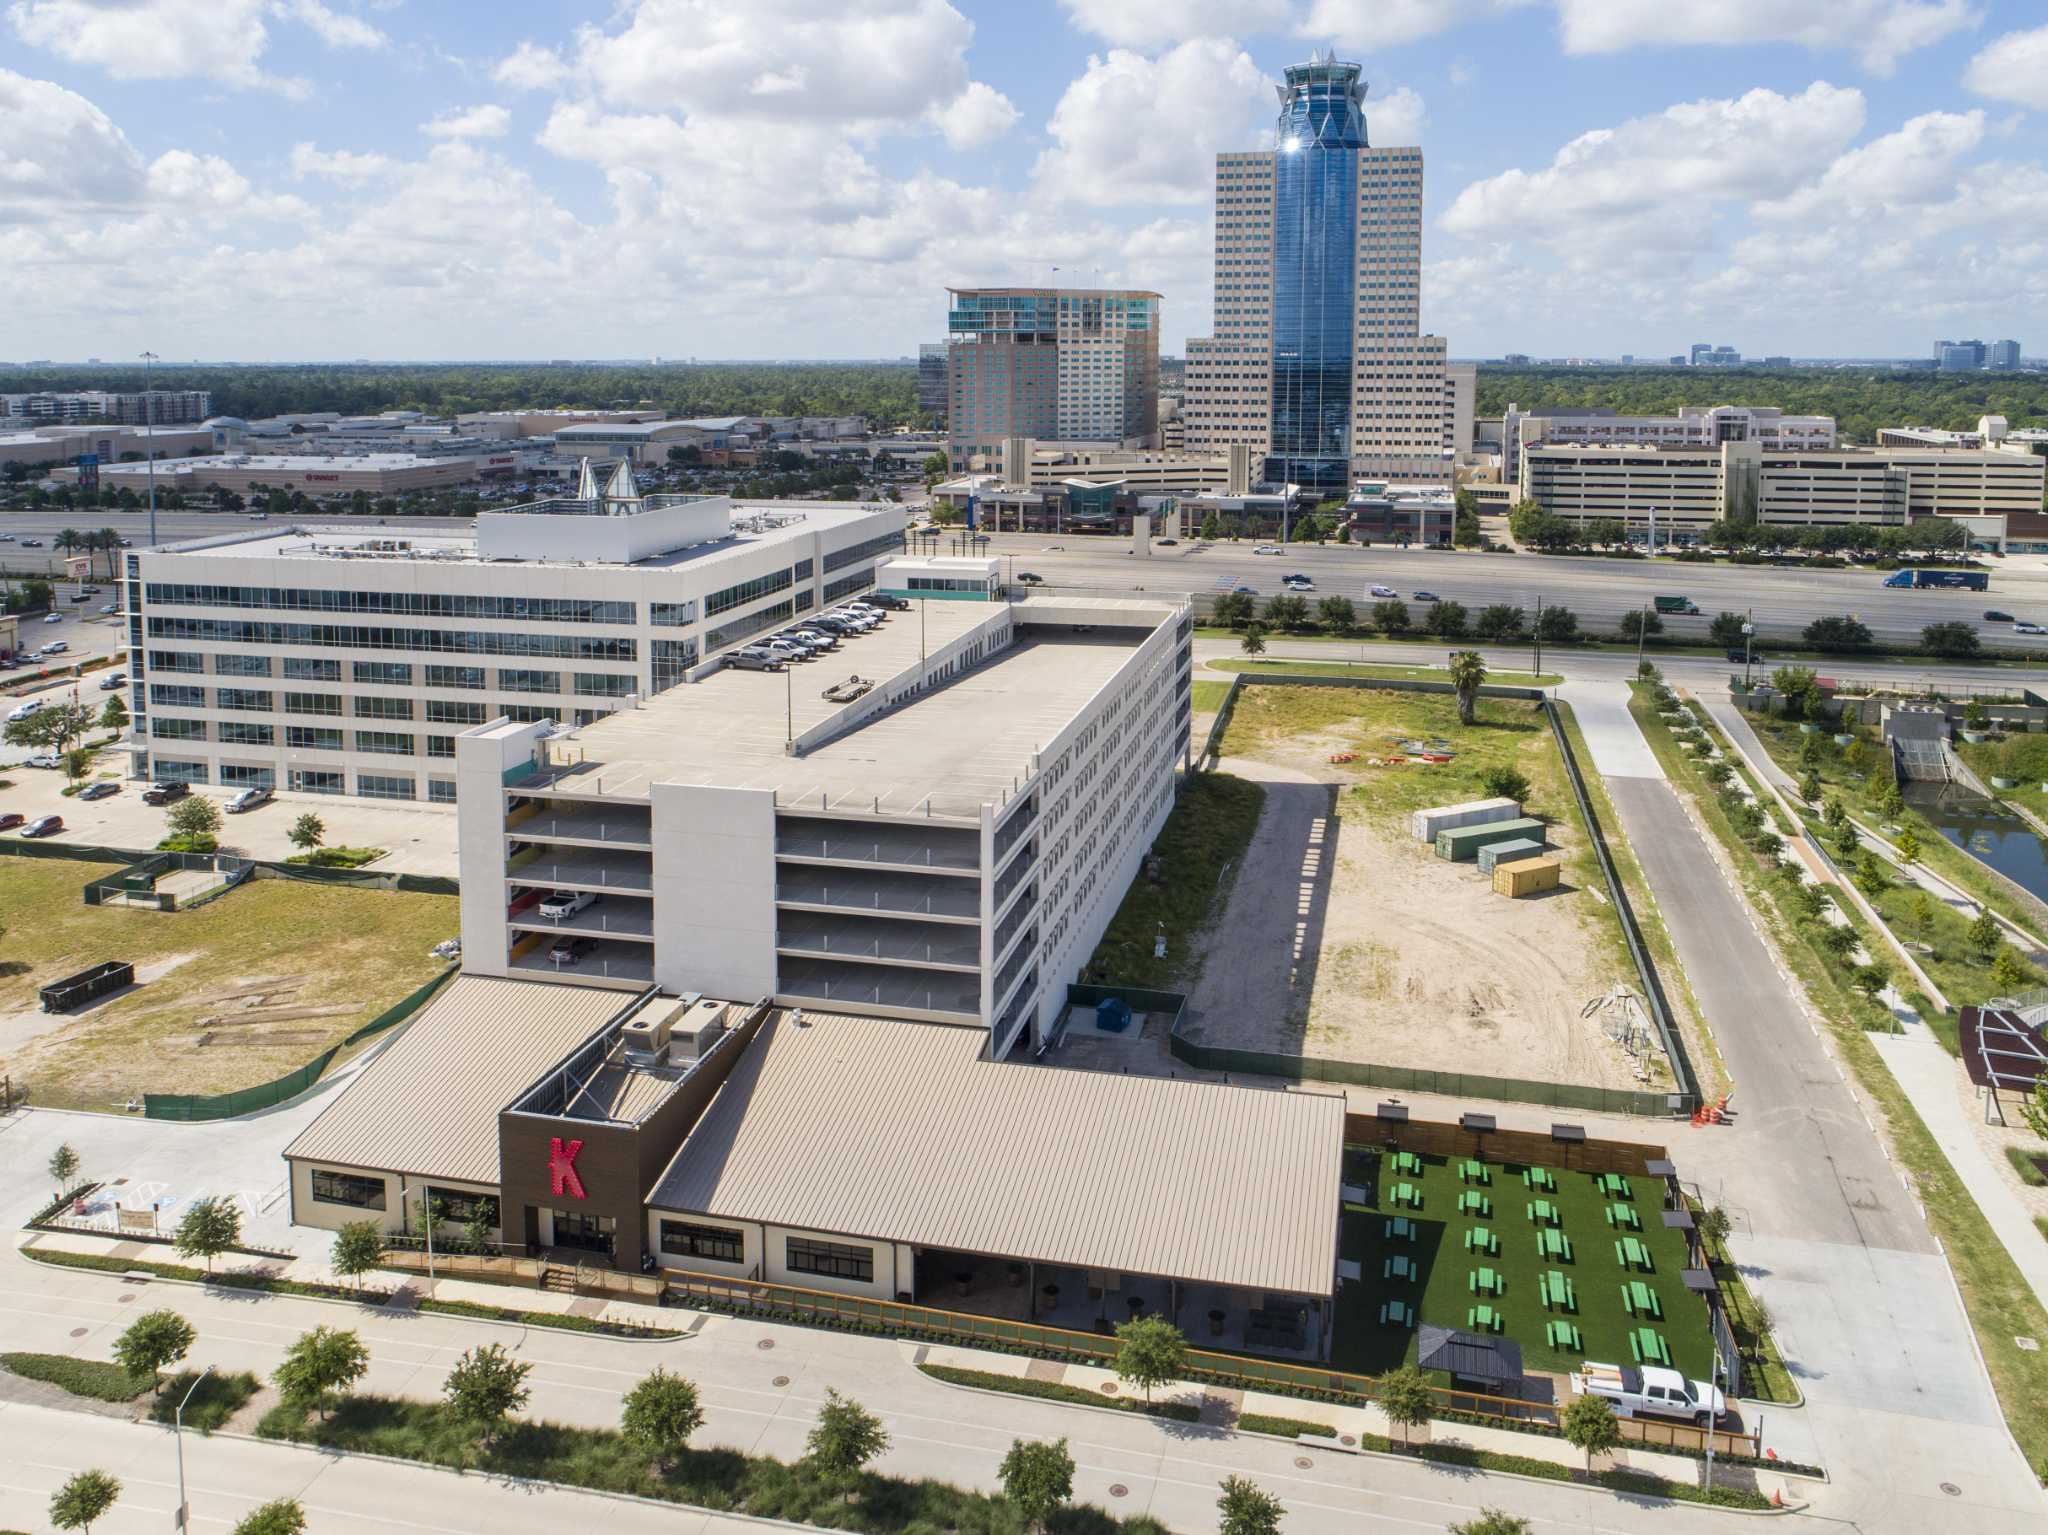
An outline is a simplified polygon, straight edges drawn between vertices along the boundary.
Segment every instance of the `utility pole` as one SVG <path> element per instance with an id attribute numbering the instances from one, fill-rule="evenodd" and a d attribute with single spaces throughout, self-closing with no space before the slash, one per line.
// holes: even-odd
<path id="1" fill-rule="evenodd" d="M 174 1414 L 174 1436 L 178 1481 L 178 1504 L 174 1516 L 174 1528 L 183 1532 L 189 1525 L 189 1508 L 187 1500 L 182 1449 L 182 1412 L 198 1388 L 215 1368 L 209 1364 L 186 1392 Z"/>
<path id="2" fill-rule="evenodd" d="M 1742 629 L 1745 641 L 1745 669 L 1744 676 L 1745 692 L 1751 685 L 1751 672 L 1753 656 L 1753 638 L 1755 631 L 1753 620 L 1753 609 L 1751 608 Z"/>
<path id="3" fill-rule="evenodd" d="M 1639 611 L 1638 636 L 1637 676 L 1641 677 L 1643 673 L 1644 651 L 1649 613 L 1649 608 L 1647 604 Z"/>
<path id="4" fill-rule="evenodd" d="M 1543 602 L 1539 591 L 1536 597 L 1535 612 L 1535 619 L 1532 631 L 1534 642 L 1534 659 L 1532 669 L 1532 678 L 1541 674 L 1541 626 Z"/>
<path id="5" fill-rule="evenodd" d="M 154 481 L 153 397 L 153 362 L 159 359 L 154 352 L 146 351 L 140 356 L 145 362 L 145 453 L 148 483 L 149 542 L 153 550 L 157 543 L 156 504 Z"/>

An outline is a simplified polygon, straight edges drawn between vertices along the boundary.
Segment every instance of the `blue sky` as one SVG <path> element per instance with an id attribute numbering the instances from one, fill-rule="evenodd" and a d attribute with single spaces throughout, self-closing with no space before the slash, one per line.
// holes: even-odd
<path id="1" fill-rule="evenodd" d="M 1699 339 L 1803 356 L 1919 354 L 1938 336 L 2017 337 L 2048 354 L 2048 11 L 2036 0 L 849 0 L 622 0 L 616 6 L 388 0 L 0 0 L 0 359 L 164 356 L 244 359 L 607 356 L 896 356 L 941 333 L 947 282 L 1096 281 L 1160 289 L 1170 349 L 1208 328 L 1212 155 L 1264 142 L 1279 68 L 1330 44 L 1365 65 L 1374 142 L 1421 142 L 1427 157 L 1424 318 L 1458 356 L 1667 354 Z"/>

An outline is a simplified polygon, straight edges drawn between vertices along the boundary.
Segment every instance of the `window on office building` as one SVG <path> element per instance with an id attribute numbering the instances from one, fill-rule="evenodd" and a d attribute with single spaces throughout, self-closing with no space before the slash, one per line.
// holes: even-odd
<path id="1" fill-rule="evenodd" d="M 456 799 L 456 781 L 445 779 L 428 779 L 428 800 L 433 803 L 454 803 Z"/>
<path id="2" fill-rule="evenodd" d="M 271 690 L 223 687 L 216 691 L 216 706 L 223 710 L 250 712 L 270 712 L 274 707 L 274 695 Z"/>
<path id="3" fill-rule="evenodd" d="M 360 752 L 385 754 L 412 755 L 415 749 L 414 737 L 411 733 L 367 730 L 357 730 L 354 736 L 355 749 Z"/>
<path id="4" fill-rule="evenodd" d="M 502 669 L 498 670 L 498 686 L 505 691 L 536 693 L 558 693 L 562 691 L 562 675 L 559 671 L 530 669 Z"/>
<path id="5" fill-rule="evenodd" d="M 424 705 L 424 718 L 431 723 L 445 723 L 472 726 L 485 723 L 489 716 L 486 705 L 480 701 L 427 699 Z"/>
<path id="6" fill-rule="evenodd" d="M 482 667 L 429 664 L 424 667 L 425 683 L 429 688 L 463 689 L 480 690 L 486 686 L 486 672 Z"/>
<path id="7" fill-rule="evenodd" d="M 386 1181 L 381 1177 L 369 1177 L 314 1168 L 311 1174 L 311 1197 L 315 1202 L 349 1206 L 355 1208 L 380 1211 L 386 1209 Z"/>
<path id="8" fill-rule="evenodd" d="M 223 676 L 270 677 L 273 671 L 271 658 L 263 655 L 223 655 L 214 656 L 214 666 L 216 673 Z"/>
<path id="9" fill-rule="evenodd" d="M 623 698 L 637 690 L 637 679 L 629 675 L 619 674 L 595 674 L 578 672 L 574 674 L 574 693 L 580 696 Z"/>
<path id="10" fill-rule="evenodd" d="M 320 716 L 338 716 L 342 714 L 342 700 L 339 695 L 286 691 L 283 695 L 283 712 Z"/>
<path id="11" fill-rule="evenodd" d="M 287 680 L 314 681 L 339 681 L 341 677 L 341 664 L 338 659 L 318 658 L 284 657 L 282 661 L 282 677 Z"/>
<path id="12" fill-rule="evenodd" d="M 352 663 L 352 675 L 354 682 L 362 684 L 397 685 L 410 686 L 413 676 L 413 666 L 409 663 L 359 660 Z"/>
<path id="13" fill-rule="evenodd" d="M 408 698 L 396 698 L 373 695 L 365 695 L 354 698 L 354 715 L 358 718 L 397 720 L 410 720 L 414 717 L 412 700 Z"/>
<path id="14" fill-rule="evenodd" d="M 340 751 L 343 745 L 343 733 L 339 728 L 296 726 L 286 726 L 286 743 L 289 748 Z"/>
<path id="15" fill-rule="evenodd" d="M 259 746 L 271 747 L 274 743 L 274 727 L 268 724 L 234 721 L 219 722 L 217 739 L 223 744 Z"/>
<path id="16" fill-rule="evenodd" d="M 664 1219 L 660 1223 L 660 1250 L 665 1253 L 734 1264 L 743 1263 L 743 1235 L 739 1230 Z"/>
<path id="17" fill-rule="evenodd" d="M 453 758 L 455 754 L 455 737 L 448 735 L 430 734 L 425 737 L 425 755 L 434 758 Z"/>
<path id="18" fill-rule="evenodd" d="M 357 775 L 358 793 L 361 797 L 411 800 L 416 798 L 415 780 L 409 776 L 379 775 L 365 773 Z"/>
<path id="19" fill-rule="evenodd" d="M 791 1237 L 786 1244 L 786 1266 L 790 1271 L 862 1282 L 873 1282 L 874 1256 L 873 1248 Z"/>
<path id="20" fill-rule="evenodd" d="M 185 685 L 155 684 L 149 688 L 149 702 L 154 706 L 189 708 L 205 708 L 206 694 L 203 687 Z"/>
<path id="21" fill-rule="evenodd" d="M 154 717 L 151 722 L 151 733 L 157 740 L 204 741 L 208 739 L 208 729 L 206 721 Z"/>

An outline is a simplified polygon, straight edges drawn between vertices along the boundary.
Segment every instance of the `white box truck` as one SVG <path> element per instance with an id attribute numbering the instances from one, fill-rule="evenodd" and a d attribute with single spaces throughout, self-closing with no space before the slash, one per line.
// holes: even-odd
<path id="1" fill-rule="evenodd" d="M 1659 1366 L 1630 1367 L 1589 1361 L 1570 1377 L 1573 1393 L 1604 1397 L 1620 1417 L 1655 1416 L 1688 1420 L 1704 1427 L 1718 1423 L 1727 1411 L 1725 1395 L 1710 1382 L 1686 1379 L 1679 1371 Z"/>

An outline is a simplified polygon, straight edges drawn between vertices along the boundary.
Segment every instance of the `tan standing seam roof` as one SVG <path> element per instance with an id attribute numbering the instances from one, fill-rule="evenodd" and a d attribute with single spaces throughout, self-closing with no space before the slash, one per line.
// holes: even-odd
<path id="1" fill-rule="evenodd" d="M 287 1158 L 494 1185 L 499 1182 L 498 1112 L 549 1067 L 632 1000 L 621 991 L 462 975 L 284 1151 Z"/>
<path id="2" fill-rule="evenodd" d="M 1344 1117 L 1343 1098 L 1146 1076 L 1087 1072 L 982 1061 L 980 1031 L 810 1012 L 801 1030 L 785 1014 L 767 1025 L 667 1169 L 648 1202 L 656 1208 L 1035 1261 L 1299 1294 L 1329 1295 L 1334 1285 Z"/>

